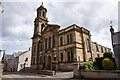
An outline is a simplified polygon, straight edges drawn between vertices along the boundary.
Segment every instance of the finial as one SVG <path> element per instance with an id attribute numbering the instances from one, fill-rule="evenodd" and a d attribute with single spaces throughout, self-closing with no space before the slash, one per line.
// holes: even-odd
<path id="1" fill-rule="evenodd" d="M 42 4 L 43 6 L 43 1 Z"/>
<path id="2" fill-rule="evenodd" d="M 110 27 L 112 27 L 112 21 L 110 21 Z"/>

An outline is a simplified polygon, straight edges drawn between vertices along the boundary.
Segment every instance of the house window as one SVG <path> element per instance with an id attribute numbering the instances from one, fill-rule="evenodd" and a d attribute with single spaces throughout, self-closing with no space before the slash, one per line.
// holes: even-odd
<path id="1" fill-rule="evenodd" d="M 63 62 L 63 53 L 61 53 L 61 62 Z"/>
<path id="2" fill-rule="evenodd" d="M 70 63 L 70 52 L 68 52 L 68 60 Z"/>
<path id="3" fill-rule="evenodd" d="M 63 39 L 64 38 L 60 37 L 60 41 L 61 47 L 63 44 Z"/>
<path id="4" fill-rule="evenodd" d="M 67 35 L 67 43 L 69 44 L 70 43 L 69 40 L 69 35 Z"/>
<path id="5" fill-rule="evenodd" d="M 49 37 L 49 48 L 51 48 L 51 37 Z"/>
<path id="6" fill-rule="evenodd" d="M 71 35 L 70 33 L 70 43 L 73 43 L 72 33 Z"/>
<path id="7" fill-rule="evenodd" d="M 26 63 L 28 60 L 28 58 L 26 58 L 25 61 Z"/>
<path id="8" fill-rule="evenodd" d="M 99 53 L 98 45 L 96 45 L 96 51 L 98 51 Z"/>
<path id="9" fill-rule="evenodd" d="M 53 35 L 53 48 L 55 48 L 55 35 Z"/>
<path id="10" fill-rule="evenodd" d="M 103 48 L 101 46 L 101 53 L 103 53 Z"/>
<path id="11" fill-rule="evenodd" d="M 47 39 L 46 37 L 45 44 L 45 49 L 47 49 Z"/>
<path id="12" fill-rule="evenodd" d="M 90 44 L 88 38 L 87 41 L 87 50 L 90 51 Z"/>

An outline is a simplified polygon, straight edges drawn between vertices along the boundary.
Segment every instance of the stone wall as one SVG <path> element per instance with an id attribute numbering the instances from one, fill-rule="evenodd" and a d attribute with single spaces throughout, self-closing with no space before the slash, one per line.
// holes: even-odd
<path id="1" fill-rule="evenodd" d="M 115 71 L 109 70 L 91 70 L 93 71 L 89 70 L 81 70 L 81 76 L 83 76 L 85 78 L 90 78 L 88 79 L 93 78 L 100 78 L 98 79 L 103 78 L 116 79 L 120 79 L 119 75 L 120 77 L 120 71 L 117 71 L 113 70 Z M 80 76 L 79 64 L 77 63 L 75 64 L 73 64 L 73 74 L 75 78 L 79 78 Z"/>

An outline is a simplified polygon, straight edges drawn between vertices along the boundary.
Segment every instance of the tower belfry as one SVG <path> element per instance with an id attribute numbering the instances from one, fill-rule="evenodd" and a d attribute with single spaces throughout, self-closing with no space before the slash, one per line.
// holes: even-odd
<path id="1" fill-rule="evenodd" d="M 48 20 L 46 16 L 47 14 L 47 10 L 44 6 L 42 1 L 42 3 L 41 6 L 37 8 L 37 17 L 35 18 L 34 25 L 35 23 L 34 28 L 34 35 L 41 35 L 42 32 L 47 25 L 48 24 Z"/>

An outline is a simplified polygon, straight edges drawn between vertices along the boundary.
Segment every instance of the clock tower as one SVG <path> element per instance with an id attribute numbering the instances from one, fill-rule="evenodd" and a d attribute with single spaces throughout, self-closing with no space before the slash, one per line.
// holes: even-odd
<path id="1" fill-rule="evenodd" d="M 47 10 L 48 9 L 44 8 L 43 3 L 42 1 L 42 5 L 38 8 L 37 9 L 37 17 L 35 18 L 34 25 L 34 33 L 33 37 L 37 37 L 38 35 L 42 35 L 41 34 L 44 29 L 48 24 L 48 20 L 46 16 L 47 12 Z"/>

